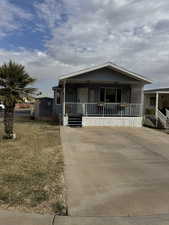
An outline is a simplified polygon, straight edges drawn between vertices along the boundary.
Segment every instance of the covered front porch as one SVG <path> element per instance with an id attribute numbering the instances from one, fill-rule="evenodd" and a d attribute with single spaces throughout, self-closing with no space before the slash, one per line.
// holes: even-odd
<path id="1" fill-rule="evenodd" d="M 142 87 L 135 84 L 122 84 L 100 83 L 90 83 L 92 82 L 80 83 L 64 82 L 62 87 L 55 88 L 55 98 L 57 101 L 55 105 L 55 110 L 56 114 L 60 114 L 60 118 L 63 118 L 62 121 L 65 126 L 68 123 L 69 117 L 81 117 L 85 124 L 90 120 L 90 124 L 95 119 L 95 123 L 103 123 L 103 119 L 104 118 L 108 118 L 104 120 L 104 121 L 107 125 L 112 122 L 110 118 L 117 118 L 119 125 L 123 120 L 123 123 L 127 123 L 128 120 L 133 120 L 133 118 L 142 118 L 143 108 L 142 99 L 143 97 L 141 93 L 142 91 Z M 127 119 L 120 120 L 120 118 L 125 118 Z M 88 119 L 89 117 L 93 119 Z"/>
<path id="2" fill-rule="evenodd" d="M 150 81 L 139 75 L 129 71 L 109 62 L 102 65 L 89 68 L 70 74 L 64 75 L 59 78 L 59 86 L 53 88 L 54 92 L 54 114 L 60 116 L 64 125 L 70 124 L 71 120 L 81 121 L 82 126 L 102 126 L 127 126 L 140 127 L 142 126 L 143 106 L 144 93 L 143 91 L 144 85 L 150 83 Z"/>

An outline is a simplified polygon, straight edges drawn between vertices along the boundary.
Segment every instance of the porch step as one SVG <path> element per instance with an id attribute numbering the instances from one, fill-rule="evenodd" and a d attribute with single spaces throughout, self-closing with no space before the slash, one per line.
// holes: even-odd
<path id="1" fill-rule="evenodd" d="M 72 115 L 70 116 L 68 116 L 68 126 L 72 126 L 73 127 L 78 126 L 79 127 L 80 126 L 81 128 L 82 124 L 82 116 L 80 115 L 73 115 L 75 116 Z"/>

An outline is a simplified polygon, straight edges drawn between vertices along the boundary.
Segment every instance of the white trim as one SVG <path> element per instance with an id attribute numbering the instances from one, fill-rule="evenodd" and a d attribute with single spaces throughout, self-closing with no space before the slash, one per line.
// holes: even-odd
<path id="1" fill-rule="evenodd" d="M 82 126 L 106 126 L 123 127 L 142 127 L 142 125 L 143 117 L 82 117 Z"/>
<path id="2" fill-rule="evenodd" d="M 159 94 L 160 93 L 156 92 L 156 105 L 155 109 L 156 121 L 156 127 L 158 127 L 158 112 L 159 98 Z"/>
<path id="3" fill-rule="evenodd" d="M 124 127 L 142 127 L 143 117 L 82 117 L 82 125 L 83 127 L 92 126 L 101 126 Z M 67 126 L 68 124 L 68 116 L 64 116 L 63 119 L 63 126 Z"/>
<path id="4" fill-rule="evenodd" d="M 159 109 L 158 111 L 158 118 L 162 123 L 165 129 L 166 127 L 167 129 L 167 118 Z M 157 124 L 158 124 L 158 123 L 157 122 Z M 157 125 L 156 126 L 157 128 Z"/>
<path id="5" fill-rule="evenodd" d="M 101 102 L 100 97 L 101 89 L 105 89 L 104 98 L 104 103 L 116 103 L 114 104 L 119 103 L 121 103 L 121 101 L 119 102 L 117 102 L 117 89 L 120 89 L 121 93 L 121 100 L 122 98 L 122 89 L 124 88 L 120 87 L 105 87 L 103 86 L 99 88 L 99 102 Z M 115 102 L 106 102 L 106 99 L 107 89 L 114 89 L 115 91 Z"/>
<path id="6" fill-rule="evenodd" d="M 65 85 L 66 81 L 64 81 L 63 94 L 63 117 L 65 114 L 65 96 L 66 92 L 65 94 L 66 89 L 65 91 Z"/>
<path id="7" fill-rule="evenodd" d="M 151 91 L 147 92 L 149 91 L 145 92 L 144 90 L 144 94 L 157 94 L 155 93 L 162 94 L 169 94 L 169 91 Z"/>
<path id="8" fill-rule="evenodd" d="M 169 118 L 169 110 L 167 108 L 166 110 L 166 116 L 168 120 Z"/>
<path id="9" fill-rule="evenodd" d="M 67 126 L 68 124 L 68 116 L 63 116 L 63 126 Z"/>
<path id="10" fill-rule="evenodd" d="M 138 80 L 140 80 L 150 84 L 151 82 L 152 84 L 152 81 L 140 75 L 133 72 L 127 70 L 121 67 L 120 67 L 117 65 L 110 62 L 106 63 L 98 66 L 96 66 L 89 68 L 81 70 L 80 71 L 69 74 L 63 75 L 59 77 L 59 80 L 62 80 L 76 76 L 89 72 L 100 69 L 105 67 L 109 67 L 110 69 L 119 71 L 119 72 L 123 73 L 129 77 L 134 78 Z"/>

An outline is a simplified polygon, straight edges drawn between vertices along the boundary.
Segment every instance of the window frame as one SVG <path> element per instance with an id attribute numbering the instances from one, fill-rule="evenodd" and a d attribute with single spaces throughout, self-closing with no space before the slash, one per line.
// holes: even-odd
<path id="1" fill-rule="evenodd" d="M 101 95 L 100 97 L 101 93 L 101 89 L 104 89 L 104 103 L 117 103 L 121 103 L 122 97 L 122 88 L 120 87 L 100 87 L 99 96 L 99 101 L 102 102 L 101 99 Z M 115 102 L 107 102 L 106 99 L 106 91 L 107 89 L 111 89 L 115 90 Z M 121 94 L 121 98 L 120 102 L 117 101 L 117 96 L 118 98 L 117 91 L 120 90 Z"/>

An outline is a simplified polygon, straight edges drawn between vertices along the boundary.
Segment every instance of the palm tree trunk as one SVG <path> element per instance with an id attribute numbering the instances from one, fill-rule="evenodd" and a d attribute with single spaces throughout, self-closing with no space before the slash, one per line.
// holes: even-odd
<path id="1" fill-rule="evenodd" d="M 4 124 L 5 138 L 9 139 L 13 139 L 15 138 L 15 134 L 13 132 L 14 116 L 14 110 L 15 106 L 13 105 L 11 106 L 5 105 L 4 118 Z"/>

